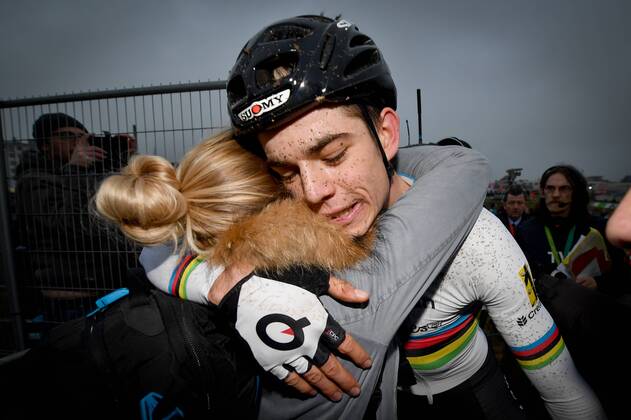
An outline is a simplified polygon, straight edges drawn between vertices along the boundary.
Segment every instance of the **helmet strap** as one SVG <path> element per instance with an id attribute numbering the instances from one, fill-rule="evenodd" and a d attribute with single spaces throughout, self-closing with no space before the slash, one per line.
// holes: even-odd
<path id="1" fill-rule="evenodd" d="M 383 160 L 384 165 L 386 169 L 388 176 L 390 182 L 394 174 L 394 168 L 388 159 L 379 138 L 379 136 L 373 121 L 369 114 L 368 110 L 366 105 L 362 103 L 358 104 L 358 105 L 362 113 L 363 117 L 376 144 L 379 150 Z"/>

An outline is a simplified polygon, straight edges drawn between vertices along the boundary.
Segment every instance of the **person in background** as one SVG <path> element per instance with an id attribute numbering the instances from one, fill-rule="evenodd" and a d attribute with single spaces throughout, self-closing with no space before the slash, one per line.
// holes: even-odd
<path id="1" fill-rule="evenodd" d="M 628 302 L 631 283 L 629 267 L 625 266 L 623 251 L 604 239 L 604 223 L 588 214 L 587 207 L 589 198 L 586 180 L 576 168 L 568 165 L 557 165 L 546 170 L 540 180 L 542 198 L 533 218 L 519 227 L 517 238 L 534 270 L 537 291 L 542 301 L 558 325 L 579 371 L 597 394 L 609 418 L 625 418 L 627 399 L 626 393 L 611 376 L 612 371 L 619 379 L 631 375 L 629 364 L 624 363 L 628 353 L 619 343 L 621 331 L 626 331 L 626 320 L 631 317 L 631 307 Z M 620 237 L 615 235 L 616 219 L 614 219 L 614 234 L 610 236 L 620 243 Z"/>
<path id="2" fill-rule="evenodd" d="M 16 171 L 16 212 L 19 225 L 17 242 L 22 269 L 26 277 L 22 286 L 32 291 L 42 293 L 38 298 L 41 304 L 31 309 L 33 316 L 43 309 L 45 321 L 63 321 L 79 316 L 90 307 L 94 296 L 103 290 L 119 287 L 129 264 L 134 264 L 136 255 L 121 237 L 101 230 L 89 215 L 89 201 L 103 175 L 104 163 L 113 161 L 108 144 L 101 143 L 105 149 L 91 144 L 92 136 L 80 121 L 64 113 L 48 113 L 42 115 L 33 123 L 33 134 L 38 150 L 29 150 L 22 155 Z M 135 138 L 123 134 L 118 140 L 124 145 L 125 156 L 117 156 L 120 165 L 135 151 Z"/>
<path id="3" fill-rule="evenodd" d="M 569 165 L 557 165 L 546 170 L 540 180 L 541 199 L 532 219 L 520 225 L 517 238 L 533 269 L 535 278 L 544 273 L 553 275 L 560 272 L 583 286 L 616 296 L 628 293 L 631 289 L 630 273 L 624 262 L 624 257 L 621 250 L 611 245 L 604 237 L 605 224 L 603 220 L 591 216 L 588 211 L 589 196 L 586 179 L 577 169 Z"/>
<path id="4" fill-rule="evenodd" d="M 503 200 L 503 206 L 498 215 L 498 217 L 514 237 L 517 235 L 517 227 L 522 223 L 528 220 L 530 217 L 526 210 L 528 210 L 526 197 L 527 195 L 521 186 L 517 185 L 512 185 L 504 195 Z"/>

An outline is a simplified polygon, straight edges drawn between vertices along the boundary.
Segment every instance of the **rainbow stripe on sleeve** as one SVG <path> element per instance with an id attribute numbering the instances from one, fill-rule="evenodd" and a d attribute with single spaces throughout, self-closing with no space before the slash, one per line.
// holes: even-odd
<path id="1" fill-rule="evenodd" d="M 552 324 L 551 328 L 547 331 L 545 335 L 533 343 L 525 346 L 517 347 L 511 347 L 512 351 L 521 367 L 528 370 L 534 370 L 542 368 L 553 361 L 561 354 L 565 347 L 563 339 L 556 325 Z"/>
<path id="2" fill-rule="evenodd" d="M 420 370 L 428 370 L 440 368 L 450 361 L 464 349 L 475 335 L 476 330 L 478 326 L 480 310 L 473 313 L 462 315 L 453 323 L 432 333 L 426 334 L 419 336 L 412 335 L 404 346 L 407 358 L 413 369 Z"/>
<path id="3" fill-rule="evenodd" d="M 168 287 L 168 292 L 173 295 L 185 299 L 187 298 L 186 287 L 189 277 L 192 272 L 203 260 L 202 258 L 192 255 L 188 255 L 181 258 L 174 269 L 171 276 Z"/>

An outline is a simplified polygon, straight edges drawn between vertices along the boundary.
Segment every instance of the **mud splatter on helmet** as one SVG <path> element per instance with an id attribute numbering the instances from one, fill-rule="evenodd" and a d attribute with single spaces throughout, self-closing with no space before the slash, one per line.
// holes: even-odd
<path id="1" fill-rule="evenodd" d="M 370 37 L 361 32 L 356 25 L 345 20 L 335 20 L 321 16 L 299 16 L 277 22 L 265 28 L 248 41 L 240 53 L 230 73 L 227 88 L 229 113 L 237 136 L 241 137 L 275 127 L 297 117 L 320 104 L 326 103 L 357 104 L 381 109 L 385 107 L 396 109 L 396 89 L 388 67 L 381 53 Z"/>

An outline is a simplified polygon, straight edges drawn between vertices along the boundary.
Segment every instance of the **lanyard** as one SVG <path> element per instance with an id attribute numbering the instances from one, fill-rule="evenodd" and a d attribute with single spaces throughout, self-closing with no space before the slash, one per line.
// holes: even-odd
<path id="1" fill-rule="evenodd" d="M 557 264 L 561 264 L 561 260 L 558 252 L 555 245 L 552 235 L 548 226 L 544 226 L 546 237 L 553 256 Z M 573 241 L 576 226 L 574 225 L 571 229 L 569 233 L 565 244 L 563 256 L 567 257 L 571 249 Z"/>

